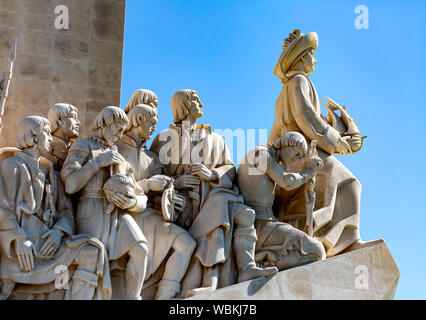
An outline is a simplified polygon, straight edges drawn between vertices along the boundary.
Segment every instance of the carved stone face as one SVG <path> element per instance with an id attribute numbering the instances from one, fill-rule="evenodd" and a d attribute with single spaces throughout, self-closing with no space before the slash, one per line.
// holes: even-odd
<path id="1" fill-rule="evenodd" d="M 46 153 L 50 152 L 51 144 L 51 143 L 53 140 L 53 139 L 50 132 L 50 127 L 48 126 L 44 126 L 46 127 L 43 127 L 42 131 L 36 135 L 36 139 L 35 139 L 41 153 Z"/>
<path id="2" fill-rule="evenodd" d="M 281 161 L 286 165 L 293 162 L 304 158 L 306 154 L 306 152 L 304 148 L 297 146 L 299 147 L 287 147 L 280 150 L 279 155 Z"/>
<path id="3" fill-rule="evenodd" d="M 105 141 L 108 146 L 111 146 L 121 138 L 126 127 L 126 123 L 119 121 L 115 121 L 109 126 L 102 128 L 102 137 Z"/>
<path id="4" fill-rule="evenodd" d="M 312 73 L 314 70 L 316 63 L 316 61 L 314 57 L 315 52 L 312 48 L 308 53 L 303 56 L 303 63 L 305 70 L 306 73 Z"/>
<path id="5" fill-rule="evenodd" d="M 190 99 L 190 103 L 189 112 L 193 118 L 200 118 L 203 116 L 202 109 L 203 105 L 198 96 L 199 95 L 192 95 L 192 96 Z"/>
<path id="6" fill-rule="evenodd" d="M 63 131 L 70 139 L 74 139 L 79 137 L 79 130 L 80 122 L 78 118 L 78 114 L 76 112 L 72 111 L 66 118 L 62 118 L 62 119 L 58 121 L 60 126 Z"/>
<path id="7" fill-rule="evenodd" d="M 156 125 L 158 121 L 158 120 L 157 116 L 155 116 L 153 117 L 147 121 L 143 122 L 140 126 L 141 133 L 141 137 L 145 140 L 149 140 L 156 129 Z"/>

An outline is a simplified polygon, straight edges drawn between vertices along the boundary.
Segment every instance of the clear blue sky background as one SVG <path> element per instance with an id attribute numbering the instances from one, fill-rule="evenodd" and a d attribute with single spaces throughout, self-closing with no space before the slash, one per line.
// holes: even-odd
<path id="1" fill-rule="evenodd" d="M 126 104 L 135 89 L 144 88 L 153 90 L 159 97 L 160 122 L 157 128 L 158 133 L 172 123 L 170 100 L 175 91 L 186 88 L 196 89 L 205 106 L 203 123 L 211 124 L 213 128 L 270 129 L 273 123 L 275 103 L 282 87 L 280 80 L 272 72 L 282 50 L 283 40 L 293 29 L 298 28 L 304 33 L 315 31 L 319 36 L 319 46 L 316 54 L 317 66 L 312 78 L 320 97 L 326 95 L 346 106 L 359 125 L 362 135 L 368 135 L 362 150 L 354 155 L 339 158 L 359 178 L 363 187 L 361 213 L 361 235 L 364 240 L 384 238 L 401 272 L 396 299 L 426 299 L 426 164 L 425 104 L 426 98 L 426 1 L 361 0 L 353 1 L 215 0 L 198 1 L 192 0 L 127 0 L 122 95 L 122 105 Z M 361 4 L 367 5 L 369 12 L 369 30 L 358 30 L 354 27 L 355 7 Z"/>

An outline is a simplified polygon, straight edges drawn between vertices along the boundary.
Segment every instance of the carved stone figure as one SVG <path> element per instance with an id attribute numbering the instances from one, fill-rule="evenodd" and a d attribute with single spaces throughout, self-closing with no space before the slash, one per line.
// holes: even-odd
<path id="1" fill-rule="evenodd" d="M 321 160 L 316 158 L 309 162 L 309 169 L 296 173 L 286 173 L 279 164 L 280 161 L 285 165 L 305 157 L 307 150 L 306 140 L 301 134 L 294 132 L 289 132 L 275 141 L 273 145 L 261 145 L 248 152 L 238 169 L 238 183 L 246 204 L 255 210 L 256 214 L 255 226 L 257 233 L 258 240 L 256 244 L 256 260 L 261 266 L 272 265 L 282 270 L 308 263 L 325 259 L 325 251 L 323 245 L 303 232 L 286 223 L 279 222 L 273 215 L 272 208 L 275 196 L 274 192 L 276 184 L 285 190 L 295 189 L 302 186 L 314 176 Z"/>
<path id="2" fill-rule="evenodd" d="M 314 236 L 322 241 L 326 249 L 327 257 L 333 256 L 347 249 L 351 250 L 364 243 L 360 240 L 359 227 L 360 201 L 361 186 L 358 180 L 332 154 L 337 153 L 343 155 L 359 150 L 362 144 L 362 139 L 359 135 L 348 135 L 335 129 L 325 118 L 320 115 L 320 103 L 314 86 L 308 75 L 313 72 L 316 62 L 314 56 L 318 41 L 317 34 L 313 32 L 305 35 L 296 30 L 285 41 L 283 51 L 275 68 L 274 72 L 282 81 L 284 86 L 276 103 L 275 114 L 275 121 L 268 142 L 271 144 L 282 135 L 291 131 L 301 132 L 307 141 L 316 140 L 318 144 L 319 154 L 325 165 L 317 173 L 315 189 L 316 195 L 315 211 L 313 215 L 314 227 Z M 290 209 L 281 202 L 289 200 L 282 195 L 285 191 L 277 190 L 277 199 L 278 215 L 287 222 L 302 225 L 298 218 L 303 209 L 295 207 Z"/>
<path id="3" fill-rule="evenodd" d="M 125 269 L 126 300 L 141 299 L 140 294 L 145 276 L 147 260 L 147 245 L 145 237 L 132 216 L 134 214 L 143 212 L 146 208 L 147 198 L 143 193 L 141 189 L 133 194 L 119 193 L 111 194 L 112 204 L 120 209 L 111 211 L 111 202 L 107 199 L 103 188 L 105 182 L 115 174 L 127 174 L 132 177 L 129 165 L 113 146 L 121 137 L 129 122 L 124 111 L 116 107 L 107 107 L 98 113 L 93 122 L 92 130 L 94 134 L 88 138 L 75 142 L 70 148 L 69 153 L 61 171 L 61 177 L 65 184 L 65 190 L 69 195 L 78 193 L 79 197 L 78 207 L 76 213 L 76 227 L 78 233 L 87 234 L 100 240 L 106 247 L 109 261 L 111 261 L 111 270 L 118 269 Z"/>
<path id="4" fill-rule="evenodd" d="M 146 277 L 146 284 L 151 283 L 156 277 L 155 273 L 160 272 L 159 267 L 165 261 L 164 272 L 159 277 L 161 281 L 157 284 L 158 288 L 155 299 L 171 299 L 180 293 L 180 283 L 186 271 L 196 244 L 187 231 L 173 223 L 177 216 L 163 215 L 162 200 L 165 191 L 174 180 L 168 176 L 166 168 L 161 163 L 157 155 L 146 148 L 146 143 L 150 138 L 155 129 L 158 119 L 157 110 L 150 105 L 138 104 L 129 108 L 127 115 L 130 122 L 123 136 L 117 143 L 118 151 L 135 170 L 135 178 L 149 199 L 148 205 L 143 214 L 138 215 L 135 219 L 148 240 L 148 265 Z M 173 192 L 172 197 L 173 210 L 182 211 L 185 204 L 185 198 Z"/>
<path id="5" fill-rule="evenodd" d="M 187 200 L 187 205 L 183 213 L 179 215 L 177 223 L 189 231 L 192 236 L 198 243 L 191 263 L 182 283 L 182 296 L 190 296 L 205 292 L 213 291 L 217 288 L 232 284 L 236 282 L 232 267 L 234 252 L 238 268 L 238 282 L 276 273 L 276 268 L 261 269 L 256 266 L 254 259 L 255 243 L 257 239 L 254 224 L 254 211 L 243 204 L 243 199 L 234 181 L 236 170 L 223 138 L 211 131 L 210 126 L 195 123 L 197 119 L 202 117 L 202 104 L 196 91 L 190 90 L 181 90 L 174 94 L 171 103 L 175 125 L 171 125 L 168 130 L 156 136 L 150 149 L 159 155 L 161 162 L 165 164 L 170 174 L 175 180 L 175 187 L 184 194 Z"/>
<path id="6" fill-rule="evenodd" d="M 0 276 L 2 283 L 1 298 L 6 299 L 12 292 L 16 284 L 39 286 L 44 284 L 52 287 L 58 275 L 56 268 L 76 267 L 72 280 L 71 289 L 68 293 L 68 298 L 78 300 L 92 298 L 99 281 L 105 270 L 102 255 L 102 245 L 94 239 L 84 236 L 74 236 L 74 217 L 71 203 L 66 195 L 58 173 L 54 171 L 52 163 L 45 159 L 40 157 L 40 153 L 49 151 L 51 140 L 49 121 L 45 118 L 33 116 L 24 119 L 20 122 L 18 144 L 19 148 L 2 148 L 3 157 L 11 155 L 0 163 L 0 246 L 2 254 Z M 103 296 L 110 297 L 110 287 L 104 283 Z M 44 292 L 42 288 L 38 288 L 35 292 Z"/>
<path id="7" fill-rule="evenodd" d="M 61 171 L 60 170 L 67 156 L 69 147 L 79 136 L 79 130 L 80 122 L 78 118 L 78 110 L 76 107 L 69 104 L 61 103 L 57 103 L 50 108 L 48 114 L 48 118 L 51 125 L 53 142 L 51 144 L 51 150 L 49 154 L 42 155 L 54 163 L 55 170 Z"/>
<path id="8" fill-rule="evenodd" d="M 125 112 L 127 113 L 136 105 L 141 104 L 148 105 L 155 109 L 158 105 L 158 99 L 157 95 L 153 92 L 149 90 L 145 89 L 137 89 L 133 94 L 131 98 L 125 108 Z"/>

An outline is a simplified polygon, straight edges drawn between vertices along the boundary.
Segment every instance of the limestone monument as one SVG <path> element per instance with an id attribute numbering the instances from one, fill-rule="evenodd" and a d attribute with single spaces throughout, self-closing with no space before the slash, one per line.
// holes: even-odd
<path id="1" fill-rule="evenodd" d="M 276 140 L 273 145 L 259 146 L 249 152 L 243 160 L 238 169 L 238 183 L 246 204 L 256 211 L 256 228 L 258 239 L 256 243 L 256 260 L 259 264 L 276 266 L 279 270 L 283 270 L 306 263 L 317 261 L 325 259 L 325 251 L 322 244 L 302 231 L 295 228 L 288 224 L 280 222 L 273 215 L 272 208 L 275 197 L 274 192 L 275 186 L 279 186 L 285 190 L 290 190 L 300 187 L 311 179 L 322 164 L 321 158 L 309 159 L 309 169 L 296 173 L 286 173 L 279 164 L 280 161 L 285 165 L 304 158 L 308 150 L 305 138 L 298 132 L 289 132 Z"/>
<path id="2" fill-rule="evenodd" d="M 364 138 L 347 108 L 326 97 L 327 117 L 320 114 L 320 101 L 309 75 L 314 71 L 318 37 L 315 32 L 304 34 L 295 29 L 286 39 L 274 72 L 282 81 L 283 87 L 275 105 L 275 117 L 268 143 L 249 150 L 237 170 L 224 139 L 208 125 L 199 123 L 204 111 L 215 112 L 203 105 L 197 91 L 190 89 L 179 90 L 172 96 L 171 105 L 174 120 L 168 129 L 155 136 L 148 151 L 146 144 L 156 130 L 160 112 L 166 112 L 157 95 L 151 90 L 137 88 L 126 106 L 119 109 L 121 77 L 125 0 L 64 0 L 60 6 L 54 1 L 0 1 L 0 118 L 3 128 L 0 138 L 0 285 L 0 300 L 42 299 L 46 300 L 237 299 L 393 299 L 400 273 L 383 240 L 361 241 L 359 226 L 361 184 L 334 155 L 361 152 Z M 369 279 L 359 282 L 359 267 L 368 269 Z"/>
<path id="3" fill-rule="evenodd" d="M 175 180 L 175 187 L 183 193 L 188 201 L 184 212 L 177 219 L 178 224 L 189 231 L 190 235 L 196 240 L 197 246 L 187 273 L 182 283 L 182 295 L 191 296 L 205 292 L 210 292 L 233 283 L 249 280 L 257 277 L 270 275 L 277 272 L 276 267 L 259 268 L 256 264 L 254 258 L 257 237 L 254 225 L 255 212 L 244 204 L 244 200 L 235 183 L 236 170 L 231 158 L 227 147 L 222 137 L 212 131 L 210 126 L 202 124 L 196 124 L 196 119 L 203 117 L 202 104 L 196 91 L 185 89 L 175 93 L 171 102 L 175 125 L 170 125 L 170 129 L 156 136 L 151 146 L 151 150 L 159 155 L 160 161 L 167 164 L 168 172 Z M 238 279 L 232 269 L 234 254 L 238 271 Z"/>
<path id="4" fill-rule="evenodd" d="M 58 276 L 54 269 L 59 265 L 68 267 L 72 264 L 78 265 L 78 269 L 74 272 L 69 299 L 92 299 L 99 276 L 104 273 L 105 269 L 99 267 L 103 265 L 103 261 L 98 261 L 101 257 L 99 245 L 96 240 L 84 235 L 74 237 L 74 216 L 71 201 L 65 193 L 63 185 L 58 173 L 54 171 L 51 163 L 40 158 L 40 154 L 49 150 L 52 139 L 50 133 L 50 125 L 48 119 L 37 116 L 31 116 L 23 119 L 20 123 L 20 134 L 18 138 L 18 149 L 6 148 L 2 150 L 7 158 L 0 163 L 1 198 L 2 202 L 0 209 L 0 240 L 2 248 L 1 267 L 1 275 L 2 283 L 1 294 L 3 299 L 8 298 L 12 292 L 16 284 L 36 285 L 53 283 Z"/>
<path id="5" fill-rule="evenodd" d="M 169 186 L 173 184 L 173 180 L 169 175 L 166 168 L 160 161 L 158 155 L 148 150 L 145 145 L 154 131 L 158 120 L 157 111 L 151 104 L 156 98 L 152 95 L 151 101 L 141 100 L 148 104 L 140 104 L 132 105 L 133 97 L 127 107 L 129 120 L 129 124 L 122 138 L 117 142 L 118 150 L 135 170 L 135 178 L 144 191 L 151 198 L 143 215 L 139 215 L 136 220 L 147 238 L 148 242 L 148 259 L 147 284 L 155 281 L 157 273 L 161 280 L 157 285 L 158 289 L 154 299 L 172 299 L 180 292 L 180 282 L 185 274 L 195 248 L 196 243 L 187 231 L 174 223 L 178 216 L 171 211 L 163 212 L 167 208 L 161 205 L 166 192 L 170 190 Z M 172 200 L 172 209 L 182 212 L 187 201 L 173 189 Z M 159 267 L 165 262 L 164 271 Z M 169 251 L 173 252 L 168 258 Z M 149 281 L 151 276 L 153 281 Z"/>
<path id="6" fill-rule="evenodd" d="M 140 294 L 145 276 L 147 264 L 147 241 L 142 231 L 137 225 L 131 213 L 136 214 L 144 211 L 147 203 L 147 197 L 140 187 L 128 188 L 129 181 L 125 180 L 117 181 L 126 191 L 116 191 L 107 198 L 104 189 L 106 183 L 115 184 L 110 180 L 117 174 L 128 174 L 134 181 L 133 170 L 116 149 L 111 148 L 121 137 L 129 122 L 124 110 L 112 106 L 102 109 L 95 118 L 92 127 L 93 135 L 88 138 L 80 140 L 73 144 L 70 149 L 61 171 L 61 178 L 64 182 L 65 190 L 68 194 L 78 194 L 79 199 L 76 214 L 76 228 L 78 233 L 85 234 L 100 240 L 105 247 L 108 260 L 112 262 L 111 268 L 124 268 L 126 283 L 126 299 L 141 299 Z M 109 204 L 115 205 L 119 210 L 109 210 Z"/>
<path id="7" fill-rule="evenodd" d="M 38 114 L 46 115 L 50 107 L 56 103 L 66 103 L 77 107 L 82 125 L 81 136 L 90 135 L 90 125 L 96 114 L 104 107 L 110 105 L 120 105 L 124 30 L 125 0 L 63 0 L 59 1 L 45 0 L 1 0 L 0 5 L 0 42 L 2 46 L 0 52 L 0 73 L 9 70 L 10 58 L 14 42 L 17 37 L 17 47 L 16 58 L 13 69 L 13 74 L 3 118 L 3 133 L 0 137 L 0 147 L 14 145 L 17 135 L 16 128 L 23 117 Z"/>
<path id="8" fill-rule="evenodd" d="M 305 35 L 296 29 L 285 41 L 283 51 L 273 72 L 282 80 L 284 86 L 275 106 L 275 119 L 268 142 L 272 143 L 283 134 L 292 131 L 299 132 L 304 135 L 308 142 L 316 140 L 318 144 L 319 154 L 324 163 L 323 168 L 318 171 L 316 179 L 316 209 L 313 215 L 313 227 L 314 235 L 324 244 L 328 258 L 344 251 L 361 247 L 364 242 L 360 239 L 359 230 L 360 198 L 361 186 L 358 180 L 332 154 L 337 153 L 343 155 L 359 151 L 362 145 L 362 139 L 353 120 L 348 115 L 345 110 L 329 99 L 330 120 L 321 116 L 319 100 L 314 86 L 308 75 L 313 72 L 316 62 L 314 56 L 318 43 L 318 35 L 314 32 Z M 300 206 L 295 206 L 289 209 L 279 205 L 277 215 L 281 216 L 284 221 L 298 222 L 300 226 L 305 225 L 299 220 Z M 336 117 L 333 111 L 339 109 L 342 113 L 342 117 Z M 281 195 L 281 200 L 287 195 Z M 278 193 L 285 193 L 278 189 Z"/>

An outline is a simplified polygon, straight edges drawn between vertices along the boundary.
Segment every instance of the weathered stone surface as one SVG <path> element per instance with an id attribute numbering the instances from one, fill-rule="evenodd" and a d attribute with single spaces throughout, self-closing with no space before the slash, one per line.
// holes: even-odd
<path id="1" fill-rule="evenodd" d="M 384 240 L 379 240 L 374 242 L 369 246 L 358 250 L 336 256 L 332 258 L 287 270 L 279 273 L 271 278 L 261 278 L 220 289 L 212 293 L 195 296 L 189 299 L 226 300 L 240 299 L 245 300 L 292 300 L 296 299 L 335 300 L 339 299 L 348 300 L 366 299 L 370 300 L 385 299 L 393 299 L 400 274 Z"/>
<path id="2" fill-rule="evenodd" d="M 107 105 L 120 105 L 120 99 L 125 8 L 125 0 L 1 0 L 0 5 L 0 45 L 2 49 L 0 53 L 0 72 L 8 70 L 10 55 L 14 39 L 18 35 L 17 54 L 12 81 L 10 87 L 3 118 L 3 132 L 0 138 L 0 147 L 14 145 L 18 133 L 12 129 L 24 116 L 35 115 L 46 116 L 49 108 L 55 103 L 64 102 L 77 106 L 84 124 L 81 134 L 85 135 L 90 131 L 91 117 Z M 59 30 L 55 28 L 55 20 L 57 16 L 54 9 L 59 5 L 66 5 L 69 10 L 69 29 Z"/>

